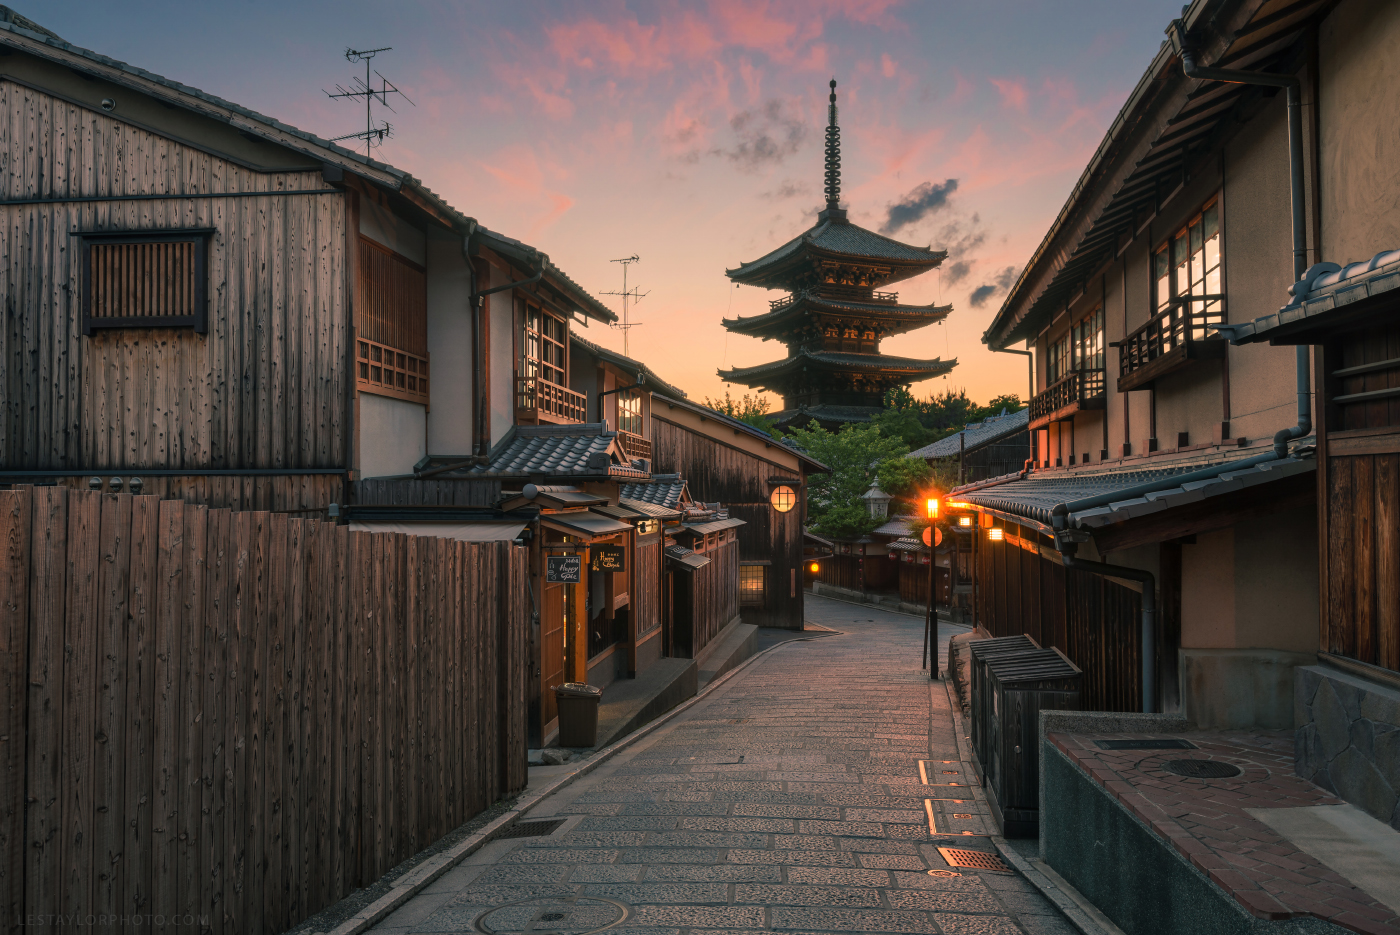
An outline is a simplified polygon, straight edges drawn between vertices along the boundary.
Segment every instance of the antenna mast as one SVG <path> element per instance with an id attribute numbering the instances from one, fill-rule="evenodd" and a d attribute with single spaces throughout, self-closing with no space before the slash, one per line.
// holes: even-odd
<path id="1" fill-rule="evenodd" d="M 331 99 L 364 100 L 366 109 L 366 131 L 332 138 L 331 142 L 354 139 L 365 141 L 367 158 L 372 148 L 382 145 L 383 141 L 393 136 L 393 126 L 386 121 L 376 126 L 372 113 L 372 105 L 376 100 L 393 112 L 393 108 L 388 102 L 388 94 L 398 94 L 411 105 L 416 106 L 404 93 L 376 71 L 371 73 L 371 59 L 381 52 L 390 51 L 392 46 L 367 50 L 345 49 L 345 58 L 352 63 L 363 61 L 365 65 L 365 78 L 353 78 L 351 89 L 336 84 L 336 93 L 325 91 Z M 372 86 L 372 74 L 380 77 L 381 85 L 378 90 Z"/>
<path id="2" fill-rule="evenodd" d="M 630 323 L 628 319 L 629 307 L 629 299 L 635 304 L 639 303 L 641 298 L 649 294 L 650 289 L 647 293 L 638 293 L 635 286 L 629 291 L 627 285 L 627 268 L 631 264 L 639 261 L 639 256 L 635 254 L 629 257 L 611 260 L 622 265 L 624 282 L 622 291 L 605 292 L 601 295 L 621 295 L 623 304 L 622 323 L 610 326 L 622 330 L 624 341 L 624 356 L 630 357 L 628 337 L 629 330 L 644 323 Z"/>

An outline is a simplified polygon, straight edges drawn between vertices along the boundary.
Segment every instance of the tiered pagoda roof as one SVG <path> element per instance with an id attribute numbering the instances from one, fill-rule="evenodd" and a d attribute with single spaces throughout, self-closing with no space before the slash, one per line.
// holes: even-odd
<path id="1" fill-rule="evenodd" d="M 902 243 L 851 223 L 839 203 L 839 140 L 835 88 L 832 80 L 826 146 L 826 204 L 813 228 L 760 258 L 726 272 L 735 283 L 789 291 L 789 296 L 772 302 L 768 313 L 722 321 L 728 330 L 788 345 L 788 357 L 770 363 L 718 372 L 723 380 L 781 394 L 785 408 L 772 416 L 781 424 L 815 419 L 828 428 L 852 421 L 867 421 L 881 410 L 886 390 L 949 372 L 958 362 L 938 359 L 918 360 L 880 354 L 880 340 L 940 321 L 951 312 L 952 306 L 899 304 L 897 294 L 875 290 L 936 268 L 947 256 L 946 252 Z"/>

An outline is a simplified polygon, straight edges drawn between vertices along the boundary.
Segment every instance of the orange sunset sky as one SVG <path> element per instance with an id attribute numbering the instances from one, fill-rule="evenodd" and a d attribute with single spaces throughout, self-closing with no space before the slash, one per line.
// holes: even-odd
<path id="1" fill-rule="evenodd" d="M 1003 392 L 1027 393 L 1024 359 L 987 352 L 979 338 L 1161 41 L 1180 0 L 943 3 L 878 0 L 508 3 L 98 2 L 18 0 L 14 7 L 67 40 L 234 101 L 327 138 L 364 128 L 364 110 L 321 93 L 364 72 L 343 58 L 345 48 L 393 47 L 373 62 L 417 103 L 384 114 L 396 131 L 374 156 L 413 173 L 459 209 L 492 229 L 535 245 L 594 294 L 622 288 L 617 258 L 639 254 L 628 283 L 650 293 L 633 312 L 630 352 L 698 400 L 724 392 L 715 370 L 783 357 L 783 346 L 726 333 L 721 318 L 760 313 L 777 294 L 732 286 L 723 271 L 771 250 L 810 226 L 820 205 L 827 80 L 838 79 L 843 143 L 843 199 L 854 222 L 906 241 L 950 250 L 944 269 L 899 285 L 902 301 L 954 303 L 948 323 L 887 340 L 881 349 L 902 356 L 959 358 L 952 376 L 914 386 L 916 394 L 963 386 L 979 402 Z M 621 351 L 622 333 L 594 325 L 582 334 Z"/>

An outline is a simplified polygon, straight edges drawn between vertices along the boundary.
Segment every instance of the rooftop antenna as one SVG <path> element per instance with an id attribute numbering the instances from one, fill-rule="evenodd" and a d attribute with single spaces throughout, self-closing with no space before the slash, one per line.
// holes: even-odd
<path id="1" fill-rule="evenodd" d="M 623 304 L 622 322 L 611 326 L 622 331 L 624 340 L 624 356 L 630 357 L 628 337 L 628 330 L 643 323 L 630 323 L 628 319 L 629 305 L 629 298 L 633 304 L 639 303 L 641 298 L 649 294 L 650 289 L 647 293 L 638 293 L 635 286 L 630 292 L 627 286 L 627 268 L 631 264 L 639 261 L 639 256 L 635 254 L 629 257 L 610 261 L 622 264 L 624 282 L 622 291 L 604 292 L 603 295 L 621 295 Z"/>
<path id="2" fill-rule="evenodd" d="M 363 80 L 357 76 L 353 79 L 351 89 L 336 84 L 336 93 L 326 92 L 331 99 L 364 100 L 366 109 L 366 129 L 360 132 L 332 138 L 332 142 L 354 139 L 365 141 L 367 159 L 372 148 L 382 145 L 383 141 L 393 136 L 393 126 L 385 120 L 376 125 L 372 113 L 372 105 L 376 100 L 392 112 L 394 108 L 388 103 L 388 94 L 398 94 L 411 105 L 416 106 L 406 94 L 395 86 L 377 71 L 371 72 L 371 60 L 380 52 L 390 51 L 392 46 L 367 50 L 345 49 L 345 58 L 352 63 L 365 62 L 365 76 Z M 376 74 L 382 83 L 379 89 L 373 88 L 372 79 Z"/>

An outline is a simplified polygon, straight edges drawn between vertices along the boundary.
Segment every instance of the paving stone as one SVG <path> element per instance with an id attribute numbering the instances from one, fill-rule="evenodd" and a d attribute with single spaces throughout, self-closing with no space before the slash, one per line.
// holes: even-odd
<path id="1" fill-rule="evenodd" d="M 707 817 L 687 817 L 679 819 L 679 828 L 700 831 L 772 833 L 793 832 L 796 826 L 796 821 L 792 819 L 774 819 L 747 817 Z"/>
<path id="2" fill-rule="evenodd" d="M 927 822 L 927 817 L 924 811 L 865 808 L 846 808 L 845 813 L 846 820 L 851 821 L 917 824 L 922 825 Z"/>
<path id="3" fill-rule="evenodd" d="M 915 909 L 954 912 L 998 914 L 1006 911 L 999 901 L 990 895 L 977 895 L 963 891 L 926 890 L 891 890 L 886 894 L 891 907 L 903 909 Z"/>
<path id="4" fill-rule="evenodd" d="M 551 864 L 542 866 L 534 863 L 500 864 L 488 868 L 473 880 L 474 884 L 482 885 L 491 884 L 526 884 L 561 883 L 569 876 L 570 866 L 566 864 Z"/>
<path id="5" fill-rule="evenodd" d="M 676 828 L 683 819 L 675 816 L 588 816 L 581 821 L 575 830 L 579 832 L 587 832 L 606 833 L 612 831 L 667 831 Z"/>
<path id="6" fill-rule="evenodd" d="M 814 835 L 774 834 L 772 838 L 773 848 L 794 849 L 838 850 L 838 839 L 828 836 Z"/>
<path id="7" fill-rule="evenodd" d="M 499 885 L 477 885 L 473 884 L 463 888 L 443 911 L 474 907 L 480 908 L 499 905 L 505 903 L 548 896 L 572 896 L 576 891 L 577 887 L 567 884 Z"/>
<path id="8" fill-rule="evenodd" d="M 676 881 L 754 883 L 778 883 L 782 881 L 782 867 L 775 865 L 750 864 L 746 865 L 729 864 L 707 865 L 662 864 L 645 867 L 645 881 Z"/>
<path id="9" fill-rule="evenodd" d="M 831 906 L 854 907 L 881 907 L 882 903 L 879 891 L 875 889 L 845 886 L 781 885 L 739 884 L 734 887 L 734 903 L 739 904 L 753 903 L 769 906 Z"/>
<path id="10" fill-rule="evenodd" d="M 729 900 L 729 886 L 725 883 L 648 882 L 628 884 L 587 884 L 582 889 L 583 895 L 604 897 L 619 900 L 634 906 L 646 904 L 727 904 Z"/>
<path id="11" fill-rule="evenodd" d="M 808 821 L 799 821 L 798 832 L 802 834 L 824 834 L 842 836 L 863 836 L 879 838 L 885 836 L 885 828 L 882 824 L 873 822 L 812 820 Z"/>
<path id="12" fill-rule="evenodd" d="M 773 930 L 905 933 L 938 933 L 925 912 L 864 909 L 843 909 L 774 907 L 771 912 Z"/>
<path id="13" fill-rule="evenodd" d="M 946 935 L 1022 935 L 1022 930 L 1009 918 L 1002 916 L 963 915 L 947 913 L 939 913 L 935 917 L 939 926 Z"/>
<path id="14" fill-rule="evenodd" d="M 556 838 L 525 839 L 525 848 L 621 847 L 641 845 L 646 841 L 647 831 L 617 831 L 607 832 L 591 831 L 575 832 Z"/>
<path id="15" fill-rule="evenodd" d="M 855 866 L 853 855 L 848 852 L 825 850 L 783 849 L 770 850 L 730 849 L 726 859 L 731 863 L 760 863 L 829 866 Z"/>
<path id="16" fill-rule="evenodd" d="M 501 863 L 614 863 L 622 852 L 615 849 L 541 848 L 522 848 L 508 854 L 502 858 Z"/>
<path id="17" fill-rule="evenodd" d="M 890 885 L 889 873 L 882 870 L 833 867 L 792 866 L 787 869 L 787 878 L 790 883 L 843 885 L 850 886 L 886 887 Z"/>
<path id="18" fill-rule="evenodd" d="M 738 803 L 732 806 L 733 816 L 780 817 L 802 819 L 817 819 L 840 820 L 840 808 L 830 806 L 792 805 L 784 805 L 764 803 Z"/>
<path id="19" fill-rule="evenodd" d="M 663 863 L 717 863 L 721 856 L 721 850 L 698 848 L 637 848 L 622 852 L 622 863 L 658 864 Z"/>
<path id="20" fill-rule="evenodd" d="M 965 873 L 957 877 L 930 876 L 925 872 L 914 872 L 894 870 L 890 873 L 894 880 L 894 887 L 909 889 L 932 889 L 956 891 L 986 893 L 992 890 L 979 874 Z M 986 874 L 988 878 L 1001 880 L 1011 878 L 996 874 Z M 1029 890 L 1029 884 L 1021 880 L 1019 884 Z"/>
<path id="21" fill-rule="evenodd" d="M 860 853 L 856 856 L 861 866 L 867 868 L 909 870 L 922 871 L 928 869 L 921 857 L 913 855 L 874 853 Z"/>
<path id="22" fill-rule="evenodd" d="M 734 928 L 761 928 L 764 924 L 765 911 L 763 907 L 655 906 L 637 906 L 632 917 L 638 924 L 657 925 L 700 926 Z"/>
<path id="23" fill-rule="evenodd" d="M 646 843 L 652 846 L 679 847 L 755 848 L 767 847 L 768 842 L 768 834 L 711 832 L 687 829 L 681 831 L 667 832 L 654 834 Z"/>
<path id="24" fill-rule="evenodd" d="M 841 849 L 861 853 L 873 853 L 915 855 L 919 854 L 919 845 L 908 841 L 888 840 L 883 840 L 868 838 L 837 838 L 838 845 Z"/>
<path id="25" fill-rule="evenodd" d="M 638 865 L 598 864 L 581 864 L 572 867 L 568 879 L 570 884 L 593 883 L 634 882 L 638 880 L 645 869 Z M 537 872 L 542 868 L 532 867 L 528 868 Z"/>

